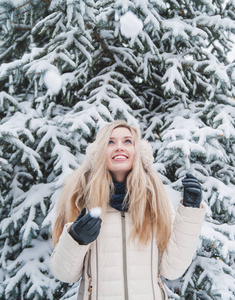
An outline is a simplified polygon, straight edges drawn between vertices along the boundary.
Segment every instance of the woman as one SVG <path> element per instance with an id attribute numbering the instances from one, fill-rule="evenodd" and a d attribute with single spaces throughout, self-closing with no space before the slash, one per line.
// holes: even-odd
<path id="1" fill-rule="evenodd" d="M 201 199 L 201 186 L 197 179 L 188 173 L 183 181 L 184 189 L 184 196 L 175 216 L 161 181 L 152 167 L 153 160 L 151 147 L 146 141 L 142 140 L 139 129 L 128 125 L 123 121 L 115 121 L 106 125 L 98 132 L 95 142 L 88 147 L 85 162 L 70 177 L 66 183 L 57 207 L 57 216 L 53 232 L 53 241 L 56 246 L 50 261 L 52 271 L 55 277 L 62 281 L 72 283 L 82 279 L 79 288 L 78 299 L 115 300 L 153 300 L 168 299 L 159 274 L 171 280 L 181 277 L 190 264 L 194 254 L 205 212 L 204 208 L 200 207 Z M 102 207 L 102 217 L 95 217 L 88 211 L 95 207 Z"/>

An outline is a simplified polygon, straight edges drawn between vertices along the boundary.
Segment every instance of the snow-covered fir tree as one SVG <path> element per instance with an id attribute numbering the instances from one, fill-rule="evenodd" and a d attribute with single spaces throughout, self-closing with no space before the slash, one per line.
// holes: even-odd
<path id="1" fill-rule="evenodd" d="M 181 180 L 187 170 L 197 176 L 202 184 L 204 203 L 207 208 L 207 214 L 194 260 L 183 277 L 174 281 L 167 281 L 169 299 L 231 300 L 235 298 L 235 194 L 235 53 L 232 60 L 227 60 L 234 44 L 235 24 L 235 1 L 221 1 L 105 0 L 26 0 L 10 1 L 0 0 L 0 210 L 1 214 L 0 257 L 0 299 L 76 299 L 77 285 L 64 284 L 53 278 L 49 268 L 49 259 L 52 249 L 50 236 L 54 207 L 66 176 L 83 161 L 85 149 L 100 126 L 108 121 L 121 118 L 141 127 L 144 137 L 150 141 L 154 149 L 155 167 L 159 172 L 175 208 L 180 200 L 182 189 Z"/>

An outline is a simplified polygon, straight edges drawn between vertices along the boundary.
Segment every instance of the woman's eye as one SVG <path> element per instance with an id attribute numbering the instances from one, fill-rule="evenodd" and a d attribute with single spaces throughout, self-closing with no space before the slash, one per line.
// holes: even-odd
<path id="1" fill-rule="evenodd" d="M 109 144 L 114 144 L 114 143 L 111 139 L 108 144 L 111 145 Z"/>
<path id="2" fill-rule="evenodd" d="M 128 139 L 128 140 L 125 141 L 126 144 L 132 144 L 132 141 Z"/>

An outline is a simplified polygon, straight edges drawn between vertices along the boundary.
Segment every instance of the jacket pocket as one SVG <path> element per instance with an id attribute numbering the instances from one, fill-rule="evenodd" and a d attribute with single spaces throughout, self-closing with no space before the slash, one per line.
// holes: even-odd
<path id="1" fill-rule="evenodd" d="M 157 279 L 158 284 L 161 291 L 162 299 L 162 300 L 166 300 L 168 299 L 168 295 L 164 284 L 161 278 L 161 276 L 162 275 L 158 274 Z"/>

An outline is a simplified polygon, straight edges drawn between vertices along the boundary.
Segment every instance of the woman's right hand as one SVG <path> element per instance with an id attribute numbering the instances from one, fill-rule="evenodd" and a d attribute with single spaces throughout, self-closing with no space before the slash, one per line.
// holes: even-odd
<path id="1" fill-rule="evenodd" d="M 79 215 L 73 224 L 69 232 L 69 233 L 73 238 L 76 241 L 81 245 L 86 245 L 94 241 L 98 236 L 100 231 L 101 225 L 102 220 L 99 218 L 95 218 L 90 215 L 90 213 L 86 214 L 86 208 L 84 207 Z"/>

